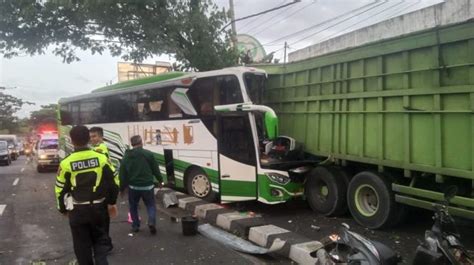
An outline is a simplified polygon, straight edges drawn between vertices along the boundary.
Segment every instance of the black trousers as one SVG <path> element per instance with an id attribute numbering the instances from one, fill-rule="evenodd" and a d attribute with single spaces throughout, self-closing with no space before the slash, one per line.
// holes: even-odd
<path id="1" fill-rule="evenodd" d="M 69 214 L 69 219 L 72 235 L 75 255 L 78 261 L 79 265 L 108 265 L 107 257 L 107 253 L 109 249 L 107 227 L 107 208 L 105 204 L 94 204 L 90 205 L 74 205 L 74 209 Z"/>
<path id="2" fill-rule="evenodd" d="M 108 213 L 108 211 L 107 210 L 106 221 L 106 225 L 105 229 L 107 234 L 107 242 L 109 251 L 113 249 L 112 238 L 111 240 L 110 233 L 110 217 Z"/>

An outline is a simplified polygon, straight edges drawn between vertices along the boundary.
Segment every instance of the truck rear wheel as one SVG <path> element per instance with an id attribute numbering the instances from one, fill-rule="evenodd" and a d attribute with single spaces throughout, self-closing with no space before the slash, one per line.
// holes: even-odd
<path id="1" fill-rule="evenodd" d="M 347 185 L 346 175 L 343 175 L 342 169 L 331 167 L 325 167 L 319 166 L 312 170 L 307 179 L 305 186 L 305 193 L 308 203 L 313 211 L 320 213 L 326 216 L 339 216 L 345 214 L 347 211 L 346 195 Z"/>
<path id="2" fill-rule="evenodd" d="M 390 183 L 385 177 L 369 171 L 359 173 L 353 177 L 349 184 L 347 198 L 349 209 L 356 222 L 363 226 L 373 229 L 378 229 L 392 226 L 399 221 L 404 210 L 401 205 L 397 204 L 395 201 L 393 192 L 392 192 Z"/>

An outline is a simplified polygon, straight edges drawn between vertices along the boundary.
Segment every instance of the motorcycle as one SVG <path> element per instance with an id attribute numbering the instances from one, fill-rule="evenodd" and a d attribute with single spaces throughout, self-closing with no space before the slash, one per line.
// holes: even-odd
<path id="1" fill-rule="evenodd" d="M 370 240 L 361 235 L 350 230 L 349 225 L 343 223 L 340 230 L 339 234 L 335 234 L 331 235 L 322 242 L 325 247 L 317 251 L 315 254 L 318 260 L 318 264 L 325 265 L 345 264 L 352 265 L 395 265 L 402 261 L 401 257 L 394 251 L 384 244 L 377 241 Z"/>
<path id="2" fill-rule="evenodd" d="M 425 232 L 425 239 L 417 248 L 413 264 L 427 264 L 442 265 L 446 264 L 461 265 L 474 265 L 474 261 L 463 245 L 460 240 L 460 235 L 455 224 L 453 217 L 449 214 L 448 207 L 449 203 L 455 196 L 457 192 L 457 186 L 450 186 L 444 194 L 444 203 L 440 204 L 434 204 L 435 213 L 433 217 L 434 223 L 431 229 Z"/>

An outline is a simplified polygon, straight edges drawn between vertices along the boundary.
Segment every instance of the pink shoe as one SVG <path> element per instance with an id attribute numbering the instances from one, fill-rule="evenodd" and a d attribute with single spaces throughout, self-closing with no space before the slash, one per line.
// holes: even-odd
<path id="1" fill-rule="evenodd" d="M 127 222 L 131 224 L 133 223 L 130 212 L 128 212 L 128 218 Z M 139 215 L 139 219 L 141 222 L 141 218 Z"/>
<path id="2" fill-rule="evenodd" d="M 130 212 L 128 212 L 128 218 L 127 222 L 131 224 L 133 223 Z"/>

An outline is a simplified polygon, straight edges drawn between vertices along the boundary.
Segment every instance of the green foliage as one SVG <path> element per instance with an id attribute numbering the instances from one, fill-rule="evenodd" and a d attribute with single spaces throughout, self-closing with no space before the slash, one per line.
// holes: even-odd
<path id="1" fill-rule="evenodd" d="M 107 50 L 114 56 L 120 56 L 125 60 L 140 62 L 155 55 L 166 54 L 173 55 L 180 64 L 181 68 L 195 69 L 200 71 L 220 68 L 233 65 L 236 61 L 237 55 L 230 45 L 230 31 L 220 31 L 227 21 L 227 13 L 223 10 L 219 10 L 212 0 L 145 0 L 139 1 L 123 0 L 111 1 L 99 0 L 95 1 L 51 0 L 42 1 L 32 0 L 0 0 L 0 52 L 6 57 L 12 57 L 24 53 L 32 55 L 44 53 L 48 47 L 54 46 L 53 54 L 63 57 L 63 61 L 68 63 L 79 60 L 76 54 L 77 49 L 90 50 L 92 54 L 101 54 Z"/>
<path id="2" fill-rule="evenodd" d="M 38 128 L 38 126 L 45 123 L 52 124 L 56 124 L 57 118 L 57 111 L 58 105 L 56 104 L 50 104 L 48 105 L 43 105 L 42 104 L 41 109 L 34 111 L 31 112 L 29 122 L 30 126 L 34 128 Z"/>
<path id="3" fill-rule="evenodd" d="M 20 119 L 14 114 L 21 109 L 23 105 L 28 104 L 32 104 L 32 103 L 25 101 L 21 99 L 5 93 L 0 90 L 0 130 L 4 132 L 15 133 L 19 131 L 20 123 Z"/>

